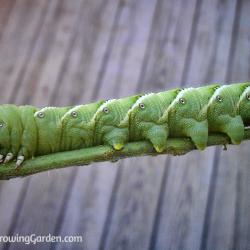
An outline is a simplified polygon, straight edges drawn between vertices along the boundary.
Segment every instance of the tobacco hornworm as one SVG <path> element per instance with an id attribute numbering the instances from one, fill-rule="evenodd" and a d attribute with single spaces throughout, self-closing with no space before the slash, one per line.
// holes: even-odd
<path id="1" fill-rule="evenodd" d="M 175 89 L 158 93 L 145 94 L 99 102 L 71 107 L 48 107 L 40 109 L 32 106 L 17 106 L 9 104 L 0 105 L 0 161 L 5 163 L 16 158 L 16 167 L 20 166 L 24 160 L 39 155 L 43 155 L 61 151 L 66 151 L 101 145 L 110 145 L 116 150 L 121 150 L 127 142 L 143 140 L 149 140 L 157 152 L 163 152 L 166 147 L 167 137 L 189 137 L 198 149 L 202 150 L 206 147 L 209 133 L 214 132 L 227 134 L 233 144 L 239 144 L 243 139 L 245 127 L 250 125 L 250 83 L 240 83 L 221 86 L 217 84 L 195 88 Z"/>

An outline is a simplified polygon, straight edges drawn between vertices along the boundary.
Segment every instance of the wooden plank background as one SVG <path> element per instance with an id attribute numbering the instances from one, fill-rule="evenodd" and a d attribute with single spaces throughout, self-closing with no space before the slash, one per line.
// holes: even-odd
<path id="1" fill-rule="evenodd" d="M 214 82 L 234 82 L 250 80 L 250 0 L 71 0 L 0 0 L 0 103 L 30 104 L 40 106 L 64 106 L 129 95 L 139 92 L 160 91 L 179 86 L 199 86 Z M 98 163 L 90 166 L 69 168 L 42 173 L 26 178 L 0 182 L 0 235 L 46 235 L 50 233 L 56 235 L 83 235 L 83 243 L 45 243 L 35 246 L 41 249 L 127 249 L 131 250 L 150 249 L 176 249 L 199 250 L 250 249 L 250 171 L 249 142 L 245 142 L 238 146 L 230 146 L 226 152 L 219 147 L 208 148 L 203 152 L 196 151 L 180 157 L 165 156 L 128 159 L 115 163 Z M 34 249 L 33 245 L 0 243 L 0 249 Z"/>

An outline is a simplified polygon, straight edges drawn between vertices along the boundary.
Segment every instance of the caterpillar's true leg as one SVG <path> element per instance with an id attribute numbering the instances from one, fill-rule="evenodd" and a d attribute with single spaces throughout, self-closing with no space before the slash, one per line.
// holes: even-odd
<path id="1" fill-rule="evenodd" d="M 7 152 L 11 151 L 10 150 L 6 148 L 2 148 L 0 151 L 0 164 L 4 164 L 4 161 L 7 154 Z"/>
<path id="2" fill-rule="evenodd" d="M 4 159 L 4 155 L 0 154 L 0 163 L 2 163 Z"/>
<path id="3" fill-rule="evenodd" d="M 19 155 L 17 158 L 16 164 L 16 168 L 20 167 L 23 162 L 25 158 L 23 155 Z"/>
<path id="4" fill-rule="evenodd" d="M 6 156 L 4 160 L 4 163 L 6 163 L 10 161 L 14 158 L 14 154 L 10 152 L 6 155 Z"/>
<path id="5" fill-rule="evenodd" d="M 17 158 L 16 164 L 16 168 L 20 167 L 21 165 L 24 161 L 24 160 L 28 159 L 32 157 L 34 152 L 30 151 L 31 149 L 32 151 L 32 148 L 28 148 L 28 142 L 25 147 L 24 145 L 23 145 L 18 153 Z"/>

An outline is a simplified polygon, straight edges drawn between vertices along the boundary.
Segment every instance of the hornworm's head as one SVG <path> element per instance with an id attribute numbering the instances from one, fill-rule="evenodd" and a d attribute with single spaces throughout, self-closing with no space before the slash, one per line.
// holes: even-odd
<path id="1" fill-rule="evenodd" d="M 239 109 L 239 113 L 242 118 L 245 125 L 248 126 L 250 125 L 250 84 L 244 91 L 241 96 L 240 99 L 238 107 Z"/>
<path id="2" fill-rule="evenodd" d="M 198 90 L 197 92 L 197 89 L 192 88 L 188 88 L 183 90 L 176 96 L 176 98 L 169 107 L 167 111 L 175 117 L 175 120 L 181 120 L 186 118 L 191 119 L 193 119 L 199 122 L 202 121 L 206 120 L 206 111 L 205 113 L 203 109 L 204 107 L 202 101 L 202 96 Z"/>

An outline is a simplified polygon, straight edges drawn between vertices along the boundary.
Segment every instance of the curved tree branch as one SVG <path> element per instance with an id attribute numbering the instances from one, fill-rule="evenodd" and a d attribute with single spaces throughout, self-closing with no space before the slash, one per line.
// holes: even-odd
<path id="1" fill-rule="evenodd" d="M 4 180 L 19 177 L 26 176 L 45 171 L 55 169 L 71 166 L 82 165 L 87 165 L 93 162 L 110 161 L 115 161 L 123 158 L 140 156 L 145 155 L 159 155 L 155 151 L 150 143 L 146 141 L 142 141 L 138 142 L 133 142 L 126 144 L 123 150 L 119 151 L 115 151 L 109 146 L 100 146 L 65 152 L 56 153 L 48 155 L 36 157 L 36 158 L 25 161 L 23 165 L 19 169 L 15 169 L 15 162 L 1 165 L 0 169 L 0 180 Z M 187 138 L 169 138 L 167 142 L 167 148 L 162 154 L 182 155 L 196 149 L 191 140 Z M 231 143 L 228 137 L 222 134 L 210 134 L 208 141 L 208 146 L 219 145 L 226 145 Z M 245 133 L 244 140 L 250 140 L 250 128 L 246 128 Z"/>

